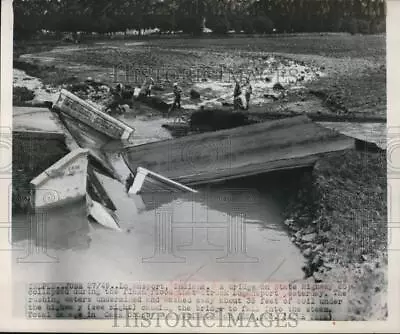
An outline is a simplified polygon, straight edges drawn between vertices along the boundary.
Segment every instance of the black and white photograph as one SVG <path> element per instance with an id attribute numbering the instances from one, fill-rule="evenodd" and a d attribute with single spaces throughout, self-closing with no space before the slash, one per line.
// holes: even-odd
<path id="1" fill-rule="evenodd" d="M 12 56 L 12 130 L 7 141 L 3 135 L 2 150 L 12 145 L 12 168 L 0 178 L 10 178 L 8 191 L 11 222 L 10 243 L 13 318 L 31 321 L 107 319 L 101 330 L 217 330 L 230 331 L 301 330 L 304 323 L 317 322 L 334 332 L 341 322 L 361 322 L 386 321 L 395 314 L 389 308 L 389 252 L 397 249 L 388 222 L 391 189 L 387 179 L 397 177 L 389 165 L 396 135 L 387 124 L 387 47 L 386 30 L 389 1 L 374 0 L 12 0 Z"/>

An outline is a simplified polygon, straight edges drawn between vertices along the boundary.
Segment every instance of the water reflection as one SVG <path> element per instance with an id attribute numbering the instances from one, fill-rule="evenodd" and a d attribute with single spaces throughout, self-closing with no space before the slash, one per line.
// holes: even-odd
<path id="1" fill-rule="evenodd" d="M 13 244 L 17 247 L 22 245 L 24 241 L 30 241 L 24 245 L 29 245 L 30 248 L 26 249 L 28 253 L 32 251 L 37 251 L 49 249 L 61 250 L 72 249 L 88 249 L 91 241 L 89 234 L 90 230 L 87 218 L 86 202 L 82 199 L 81 201 L 55 207 L 24 213 L 14 214 L 12 222 L 12 238 Z"/>
<path id="2" fill-rule="evenodd" d="M 47 213 L 47 229 L 46 241 L 52 255 L 58 259 L 58 263 L 47 263 L 40 267 L 27 263 L 21 264 L 16 261 L 13 269 L 18 279 L 61 281 L 116 280 L 128 281 L 143 280 L 173 280 L 177 277 L 184 277 L 192 279 L 223 280 L 264 281 L 268 279 L 288 281 L 300 279 L 304 276 L 301 267 L 304 260 L 299 251 L 290 241 L 281 220 L 280 213 L 281 209 L 270 194 L 259 192 L 253 188 L 245 189 L 230 189 L 225 186 L 221 188 L 203 189 L 198 193 L 194 194 L 159 193 L 128 196 L 122 184 L 102 174 L 100 179 L 117 208 L 116 212 L 122 232 L 106 229 L 95 223 L 88 222 L 84 205 L 80 204 Z M 20 240 L 32 237 L 26 234 L 18 236 Z M 14 217 L 14 224 L 20 218 Z"/>

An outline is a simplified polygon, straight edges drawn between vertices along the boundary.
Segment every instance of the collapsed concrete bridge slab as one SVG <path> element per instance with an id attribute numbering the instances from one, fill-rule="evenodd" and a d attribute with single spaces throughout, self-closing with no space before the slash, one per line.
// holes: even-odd
<path id="1" fill-rule="evenodd" d="M 131 141 L 135 130 L 131 128 L 126 124 L 103 112 L 75 95 L 62 88 L 59 98 L 55 104 L 53 109 L 58 110 L 72 118 L 79 120 L 82 123 L 114 139 Z"/>
<path id="2" fill-rule="evenodd" d="M 355 144 L 353 139 L 330 129 L 325 128 L 313 122 L 304 115 L 286 119 L 255 124 L 221 131 L 211 132 L 125 148 L 122 156 L 133 173 L 139 167 L 143 167 L 170 179 L 188 186 L 219 182 L 231 179 L 240 178 L 279 170 L 305 167 L 314 165 L 320 154 L 353 148 Z"/>
<path id="3" fill-rule="evenodd" d="M 95 150 L 85 147 L 84 143 L 78 141 L 79 136 L 69 128 L 69 124 L 58 114 L 47 108 L 13 107 L 13 114 L 14 127 L 18 130 L 13 130 L 13 210 L 25 211 L 31 209 L 49 212 L 55 207 L 58 211 L 62 206 L 86 201 L 86 197 L 90 198 L 89 203 L 95 202 L 95 206 L 88 206 L 88 213 L 94 218 L 100 219 L 100 224 L 115 217 L 107 213 L 106 207 L 111 212 L 116 209 L 94 171 L 99 170 L 109 174 L 113 174 L 105 159 Z"/>
<path id="4" fill-rule="evenodd" d="M 78 149 L 69 153 L 49 167 L 30 182 L 33 189 L 33 200 L 32 200 L 34 208 L 42 208 L 49 207 L 53 205 L 60 205 L 79 200 L 84 198 L 86 194 L 88 155 L 88 150 L 84 149 Z"/>

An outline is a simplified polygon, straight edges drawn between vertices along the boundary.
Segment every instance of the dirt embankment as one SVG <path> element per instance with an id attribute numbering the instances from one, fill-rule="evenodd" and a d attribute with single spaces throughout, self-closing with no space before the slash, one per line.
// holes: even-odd
<path id="1" fill-rule="evenodd" d="M 316 282 L 336 281 L 340 280 L 349 284 L 349 320 L 384 319 L 387 314 L 387 236 L 386 155 L 385 151 L 375 153 L 363 151 L 349 150 L 338 153 L 327 155 L 319 160 L 312 172 L 304 175 L 301 181 L 299 191 L 292 196 L 286 210 L 288 215 L 285 221 L 293 241 L 302 251 L 308 262 L 303 269 L 307 277 L 313 277 Z"/>
<path id="2" fill-rule="evenodd" d="M 45 84 L 62 85 L 75 76 L 81 81 L 90 76 L 108 84 L 115 83 L 115 76 L 119 69 L 118 80 L 125 80 L 128 70 L 133 85 L 141 85 L 144 74 L 153 71 L 153 75 L 179 82 L 187 93 L 197 81 L 197 88 L 201 93 L 201 102 L 219 103 L 219 99 L 226 93 L 231 100 L 232 89 L 229 85 L 230 69 L 237 75 L 262 72 L 271 68 L 269 60 L 271 56 L 281 62 L 289 62 L 285 68 L 287 73 L 297 72 L 299 84 L 306 88 L 289 92 L 276 100 L 275 94 L 271 98 L 263 96 L 270 93 L 264 83 L 253 87 L 254 94 L 252 101 L 258 100 L 268 104 L 268 109 L 273 111 L 288 110 L 309 112 L 325 110 L 335 114 L 346 114 L 359 113 L 386 116 L 386 62 L 385 35 L 373 35 L 369 36 L 341 34 L 326 35 L 314 34 L 302 34 L 294 36 L 281 35 L 276 38 L 234 38 L 145 40 L 134 43 L 123 41 L 112 41 L 85 44 L 74 46 L 41 43 L 37 47 L 33 44 L 24 49 L 18 49 L 14 65 L 34 76 L 41 78 Z M 167 91 L 156 92 L 168 102 L 172 97 L 172 88 L 169 83 Z M 302 79 L 308 75 L 317 75 L 321 70 L 325 75 L 309 81 Z M 223 73 L 225 82 L 212 80 L 220 76 L 221 65 L 227 66 Z M 183 96 L 183 106 L 194 103 L 187 97 Z M 203 82 L 203 76 L 211 76 L 211 81 Z M 21 53 L 30 54 L 26 58 L 18 57 Z M 35 65 L 26 65 L 28 60 Z"/>

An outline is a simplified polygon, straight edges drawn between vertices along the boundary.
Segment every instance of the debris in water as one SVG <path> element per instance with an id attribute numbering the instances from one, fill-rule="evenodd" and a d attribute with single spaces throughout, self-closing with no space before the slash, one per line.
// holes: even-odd
<path id="1" fill-rule="evenodd" d="M 196 193 L 197 191 L 191 188 L 185 186 L 177 182 L 171 180 L 158 174 L 141 167 L 138 167 L 132 185 L 129 190 L 128 194 L 138 194 L 146 192 L 158 192 L 162 191 L 175 192 L 180 192 L 184 191 L 189 192 Z"/>

